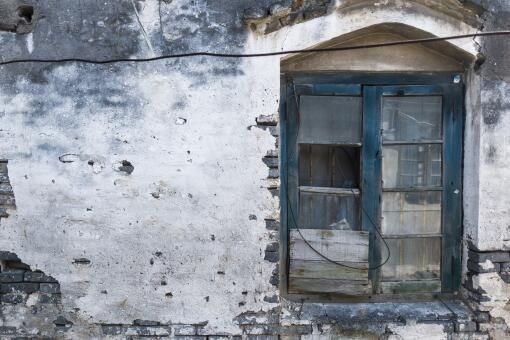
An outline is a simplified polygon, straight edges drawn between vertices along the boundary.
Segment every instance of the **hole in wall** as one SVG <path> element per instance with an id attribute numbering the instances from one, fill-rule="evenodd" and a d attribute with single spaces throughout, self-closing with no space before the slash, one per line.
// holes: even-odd
<path id="1" fill-rule="evenodd" d="M 34 9 L 33 6 L 27 5 L 23 5 L 18 7 L 17 12 L 18 16 L 28 24 L 31 24 L 32 22 L 33 17 L 34 13 Z"/>

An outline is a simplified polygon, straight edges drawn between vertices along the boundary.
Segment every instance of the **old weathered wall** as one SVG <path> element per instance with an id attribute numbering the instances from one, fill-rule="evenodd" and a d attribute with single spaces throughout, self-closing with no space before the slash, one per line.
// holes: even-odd
<path id="1" fill-rule="evenodd" d="M 498 272 L 478 273 L 471 268 L 472 295 L 483 301 L 480 313 L 471 313 L 459 304 L 436 302 L 417 304 L 346 305 L 301 303 L 280 300 L 278 288 L 278 114 L 280 58 L 250 59 L 199 58 L 107 65 L 27 63 L 0 67 L 0 159 L 0 176 L 0 246 L 1 280 L 0 337 L 33 336 L 77 339 L 151 336 L 193 338 L 303 336 L 307 338 L 415 339 L 426 333 L 436 339 L 487 338 L 489 333 L 501 337 L 510 321 L 506 307 L 508 296 L 506 254 L 497 261 Z M 478 6 L 457 1 L 383 1 L 356 7 L 351 1 L 298 0 L 277 2 L 272 0 L 156 1 L 9 1 L 0 6 L 0 56 L 6 60 L 16 58 L 84 58 L 147 57 L 189 51 L 250 52 L 309 47 L 363 27 L 386 22 L 399 22 L 439 36 L 505 27 L 510 5 L 505 1 L 478 4 L 489 9 L 480 19 Z M 479 42 L 488 59 L 473 76 L 470 134 L 478 136 L 480 144 L 472 143 L 470 152 L 479 147 L 479 160 L 471 152 L 465 170 L 480 176 L 470 186 L 468 203 L 477 211 L 467 218 L 466 241 L 474 255 L 503 250 L 508 256 L 508 202 L 503 183 L 510 175 L 505 169 L 509 152 L 505 140 L 508 129 L 508 63 L 504 67 L 509 50 L 487 38 Z M 452 42 L 475 56 L 477 44 L 470 39 Z M 18 12 L 19 5 L 34 5 L 30 21 Z"/>

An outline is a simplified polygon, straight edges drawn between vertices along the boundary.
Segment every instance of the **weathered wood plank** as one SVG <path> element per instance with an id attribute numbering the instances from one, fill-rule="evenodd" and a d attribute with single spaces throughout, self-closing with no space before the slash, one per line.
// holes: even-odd
<path id="1" fill-rule="evenodd" d="M 289 272 L 289 276 L 291 279 L 296 278 L 306 278 L 329 279 L 351 280 L 358 283 L 368 284 L 368 262 L 352 263 L 347 263 L 345 264 L 351 267 L 359 268 L 360 269 L 355 269 L 344 267 L 325 261 L 314 261 L 290 260 Z"/>
<path id="2" fill-rule="evenodd" d="M 360 190 L 359 189 L 351 188 L 342 188 L 324 187 L 304 186 L 300 186 L 299 189 L 302 192 L 321 193 L 325 194 L 342 195 L 353 196 L 351 195 L 357 196 L 361 195 L 360 194 Z"/>
<path id="3" fill-rule="evenodd" d="M 289 293 L 303 293 L 307 292 L 312 293 L 329 293 L 353 296 L 369 295 L 371 291 L 371 285 L 367 284 L 357 283 L 350 281 L 339 280 L 319 279 L 297 278 L 289 279 Z"/>
<path id="4" fill-rule="evenodd" d="M 334 230 L 312 229 L 300 229 L 301 233 L 311 246 L 325 256 L 334 261 L 343 262 L 352 262 L 357 263 L 364 262 L 368 262 L 369 242 L 367 232 L 347 230 Z M 310 260 L 321 261 L 324 259 L 307 245 L 297 230 L 291 230 L 289 243 L 290 249 L 290 258 L 296 260 Z"/>

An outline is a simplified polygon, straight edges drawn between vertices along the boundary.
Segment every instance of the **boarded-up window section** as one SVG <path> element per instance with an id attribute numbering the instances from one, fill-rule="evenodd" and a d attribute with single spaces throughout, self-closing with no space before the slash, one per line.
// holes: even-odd
<path id="1" fill-rule="evenodd" d="M 359 147 L 303 144 L 299 146 L 299 193 L 299 219 L 301 228 L 317 229 L 360 230 L 360 196 L 359 188 L 360 154 Z"/>
<path id="2" fill-rule="evenodd" d="M 301 234 L 296 230 L 290 230 L 289 293 L 328 293 L 348 295 L 369 295 L 371 288 L 368 281 L 368 234 L 361 231 L 360 215 L 360 159 L 362 110 L 361 105 L 361 97 L 351 96 L 300 96 L 300 103 L 298 129 L 298 173 L 299 177 L 298 204 L 298 222 Z M 350 268 L 333 263 L 320 256 L 304 241 L 303 237 L 320 253 L 332 260 L 344 264 Z"/>
<path id="3" fill-rule="evenodd" d="M 361 295 L 370 294 L 371 288 L 368 279 L 368 249 L 369 241 L 367 232 L 340 230 L 321 230 L 299 229 L 302 235 L 312 247 L 331 260 L 339 262 L 352 268 L 344 267 L 327 261 L 307 245 L 297 230 L 290 230 L 290 242 L 289 293 L 330 293 L 346 295 Z"/>

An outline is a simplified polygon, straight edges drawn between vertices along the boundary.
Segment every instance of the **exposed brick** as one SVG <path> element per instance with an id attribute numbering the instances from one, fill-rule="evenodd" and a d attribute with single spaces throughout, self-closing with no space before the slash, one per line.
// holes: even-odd
<path id="1" fill-rule="evenodd" d="M 193 325 L 173 325 L 172 327 L 174 328 L 175 332 L 174 334 L 177 335 L 196 335 L 197 333 L 196 327 Z"/>
<path id="2" fill-rule="evenodd" d="M 279 336 L 277 335 L 248 335 L 246 339 L 251 340 L 278 340 L 279 338 Z"/>
<path id="3" fill-rule="evenodd" d="M 503 272 L 510 272 L 510 262 L 505 262 L 500 264 L 500 271 Z"/>
<path id="4" fill-rule="evenodd" d="M 35 283 L 4 283 L 0 285 L 0 292 L 3 293 L 11 293 L 18 292 L 31 293 L 35 292 L 39 290 L 39 284 Z"/>
<path id="5" fill-rule="evenodd" d="M 9 215 L 5 209 L 0 207 L 0 218 L 5 218 L 9 217 Z"/>
<path id="6" fill-rule="evenodd" d="M 273 286 L 278 286 L 279 284 L 279 266 L 278 263 L 273 271 L 269 281 Z"/>
<path id="7" fill-rule="evenodd" d="M 280 173 L 279 170 L 280 169 L 276 169 L 270 168 L 268 174 L 268 178 L 279 178 Z"/>
<path id="8" fill-rule="evenodd" d="M 46 293 L 55 294 L 60 293 L 60 285 L 57 283 L 41 283 L 40 286 L 40 291 L 44 293 Z"/>
<path id="9" fill-rule="evenodd" d="M 0 194 L 11 194 L 13 193 L 11 185 L 8 183 L 0 183 Z"/>
<path id="10" fill-rule="evenodd" d="M 479 264 L 479 263 L 468 260 L 467 263 L 467 268 L 471 271 L 478 273 L 482 273 L 499 272 L 500 270 L 500 263 L 494 262 L 496 263 L 492 263 L 493 267 L 493 268 L 484 269 L 484 265 Z"/>
<path id="11" fill-rule="evenodd" d="M 0 251 L 0 260 L 5 261 L 20 261 L 20 260 L 16 254 L 8 251 Z"/>
<path id="12" fill-rule="evenodd" d="M 27 295 L 25 294 L 20 294 L 13 293 L 9 294 L 2 294 L 0 295 L 0 299 L 1 303 L 10 304 L 17 304 L 24 303 L 27 297 Z"/>
<path id="13" fill-rule="evenodd" d="M 473 262 L 484 262 L 488 260 L 492 262 L 510 262 L 510 252 L 497 251 L 493 252 L 478 252 L 473 250 L 469 250 L 468 255 L 469 260 Z"/>
<path id="14" fill-rule="evenodd" d="M 268 34 L 279 30 L 282 26 L 278 18 L 275 18 L 275 19 L 266 24 L 264 32 L 266 34 Z"/>
<path id="15" fill-rule="evenodd" d="M 279 249 L 279 244 L 278 242 L 274 242 L 269 244 L 266 246 L 266 252 L 277 252 Z"/>
<path id="16" fill-rule="evenodd" d="M 132 336 L 155 337 L 167 337 L 171 334 L 170 333 L 167 328 L 163 327 L 143 326 L 128 326 L 125 332 L 126 336 Z"/>
<path id="17" fill-rule="evenodd" d="M 472 321 L 469 321 L 465 322 L 455 322 L 454 327 L 455 325 L 455 332 L 476 332 L 477 330 L 477 326 L 476 322 Z"/>
<path id="18" fill-rule="evenodd" d="M 40 293 L 38 302 L 42 304 L 57 304 L 61 303 L 61 294 L 41 294 Z"/>
<path id="19" fill-rule="evenodd" d="M 101 327 L 103 335 L 120 335 L 125 333 L 126 329 L 126 327 L 122 325 L 102 325 Z"/>
<path id="20" fill-rule="evenodd" d="M 265 219 L 266 225 L 266 229 L 271 230 L 275 230 L 273 231 L 279 230 L 279 228 L 280 222 L 276 220 L 272 219 Z"/>
<path id="21" fill-rule="evenodd" d="M 267 157 L 267 156 L 263 158 L 263 162 L 270 168 L 278 168 L 279 166 L 279 159 L 276 157 Z"/>
<path id="22" fill-rule="evenodd" d="M 452 333 L 450 338 L 448 339 L 455 340 L 488 340 L 490 339 L 488 334 L 478 333 L 468 332 L 470 333 Z"/>
<path id="23" fill-rule="evenodd" d="M 0 194 L 0 205 L 7 206 L 14 206 L 15 204 L 15 200 L 12 194 Z"/>
<path id="24" fill-rule="evenodd" d="M 24 276 L 22 272 L 1 272 L 0 275 L 0 283 L 7 283 L 22 282 L 23 280 L 23 276 Z"/>
<path id="25" fill-rule="evenodd" d="M 42 272 L 37 271 L 33 272 L 29 271 L 24 273 L 24 281 L 29 282 L 38 282 L 53 283 L 57 283 L 57 282 L 53 277 L 49 276 Z"/>
<path id="26" fill-rule="evenodd" d="M 266 157 L 273 157 L 277 158 L 279 155 L 278 150 L 271 149 L 273 150 L 268 150 L 266 153 Z"/>
<path id="27" fill-rule="evenodd" d="M 275 263 L 279 261 L 279 252 L 265 251 L 264 261 L 265 260 L 271 262 L 271 263 Z"/>
<path id="28" fill-rule="evenodd" d="M 318 5 L 320 6 L 315 6 L 311 7 L 303 12 L 304 21 L 305 20 L 309 20 L 326 15 L 327 13 L 328 8 L 327 7 L 323 5 Z"/>
<path id="29" fill-rule="evenodd" d="M 297 335 L 312 334 L 312 325 L 293 325 L 289 326 L 273 325 L 246 325 L 244 327 L 246 334 L 255 335 Z"/>
<path id="30" fill-rule="evenodd" d="M 16 334 L 16 329 L 15 327 L 7 326 L 0 326 L 0 335 L 12 335 Z"/>
<path id="31" fill-rule="evenodd" d="M 490 321 L 490 313 L 488 312 L 484 312 L 478 311 L 476 312 L 474 317 L 475 321 L 481 323 L 485 323 Z"/>
<path id="32" fill-rule="evenodd" d="M 261 115 L 256 118 L 256 122 L 258 125 L 267 126 L 276 126 L 278 122 L 278 117 L 275 113 L 275 115 Z"/>
<path id="33" fill-rule="evenodd" d="M 273 198 L 274 197 L 279 197 L 279 196 L 280 193 L 279 188 L 271 188 L 267 190 L 271 191 L 270 192 Z"/>
<path id="34" fill-rule="evenodd" d="M 157 321 L 145 320 L 137 319 L 133 321 L 133 325 L 140 326 L 160 326 L 161 324 L 161 323 Z"/>
<path id="35" fill-rule="evenodd" d="M 273 309 L 267 312 L 263 311 L 256 312 L 252 311 L 245 312 L 237 316 L 234 320 L 236 324 L 243 325 L 269 324 L 277 324 L 280 322 L 279 313 L 279 309 Z"/>

